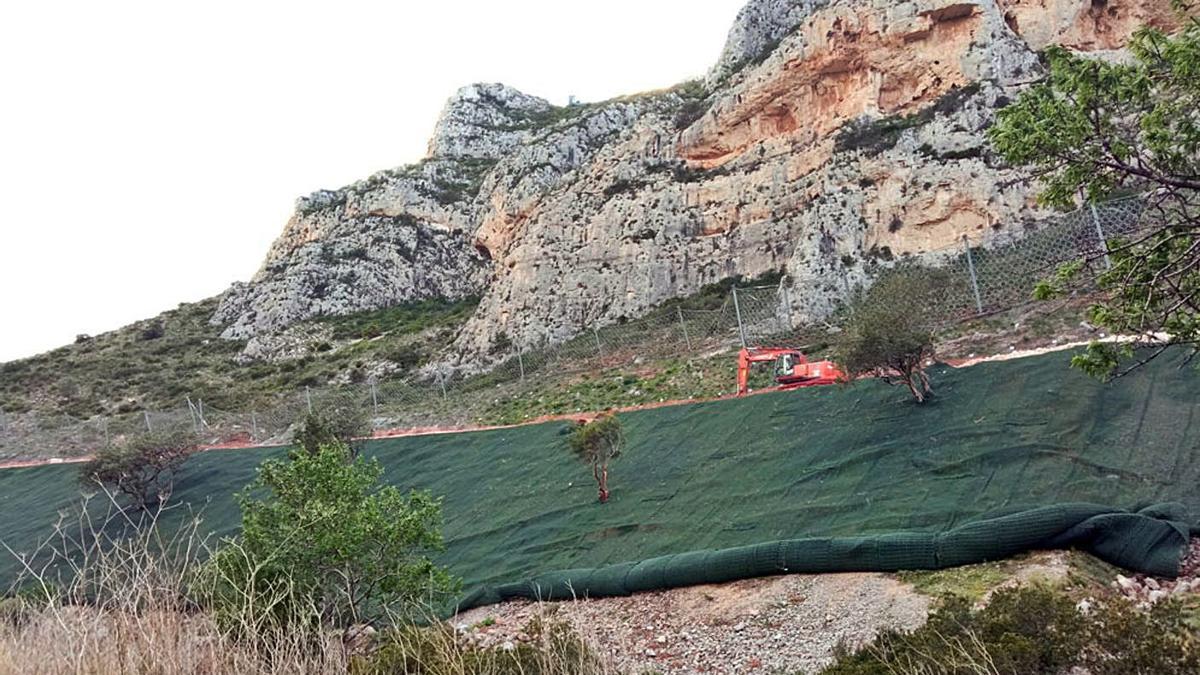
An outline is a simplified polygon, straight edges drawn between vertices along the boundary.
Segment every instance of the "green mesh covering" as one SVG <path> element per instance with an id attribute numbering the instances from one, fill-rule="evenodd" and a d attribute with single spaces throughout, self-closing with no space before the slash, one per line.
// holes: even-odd
<path id="1" fill-rule="evenodd" d="M 611 502 L 600 506 L 590 472 L 566 450 L 565 422 L 485 432 L 371 442 L 364 452 L 383 461 L 387 480 L 404 488 L 426 488 L 443 497 L 448 550 L 441 559 L 472 589 L 493 589 L 545 575 L 545 588 L 558 588 L 564 579 L 596 596 L 675 584 L 740 578 L 750 572 L 773 574 L 782 570 L 896 569 L 951 565 L 998 557 L 1037 547 L 1075 545 L 1132 569 L 1169 574 L 1183 524 L 1200 511 L 1200 424 L 1196 424 L 1200 382 L 1192 368 L 1179 369 L 1185 354 L 1171 355 L 1108 386 L 1069 369 L 1067 353 L 962 368 L 933 368 L 936 399 L 924 406 L 908 403 L 905 391 L 870 382 L 622 414 L 629 445 L 610 470 Z M 72 466 L 0 471 L 0 539 L 17 551 L 28 551 L 62 510 L 78 509 L 78 486 Z M 175 497 L 203 511 L 206 529 L 222 534 L 235 534 L 240 517 L 231 495 L 251 480 L 261 459 L 283 454 L 276 449 L 206 453 L 190 460 L 175 489 Z M 16 572 L 16 561 L 0 548 L 0 586 Z M 1136 515 L 1120 511 L 1170 502 L 1179 505 Z M 585 570 L 577 573 L 547 575 L 551 570 Z"/>
<path id="2" fill-rule="evenodd" d="M 632 593 L 788 573 L 887 572 L 906 570 L 930 570 L 1001 559 L 1030 550 L 1074 547 L 1086 550 L 1113 564 L 1160 576 L 1173 576 L 1178 573 L 1181 557 L 1188 545 L 1190 530 L 1182 504 L 1159 505 L 1137 512 L 1123 512 L 1092 504 L 1068 504 L 1041 508 L 992 519 L 982 520 L 941 533 L 898 533 L 866 537 L 794 539 L 720 550 L 697 551 L 592 569 L 567 570 L 540 575 L 526 581 L 474 589 L 458 606 L 459 610 L 514 599 L 552 601 L 591 597 L 626 596 Z"/>

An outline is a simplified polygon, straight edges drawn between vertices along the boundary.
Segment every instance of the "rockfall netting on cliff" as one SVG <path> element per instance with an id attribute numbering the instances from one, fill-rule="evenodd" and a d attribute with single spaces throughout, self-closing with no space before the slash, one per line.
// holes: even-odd
<path id="1" fill-rule="evenodd" d="M 385 463 L 387 480 L 403 487 L 425 488 L 445 497 L 446 564 L 466 581 L 471 604 L 515 596 L 612 593 L 778 572 L 937 567 L 1005 556 L 1034 547 L 1080 546 L 1120 565 L 1156 574 L 1172 574 L 1200 506 L 1200 428 L 1194 423 L 1200 398 L 1200 380 L 1191 368 L 1180 369 L 1184 354 L 1170 354 L 1114 384 L 1103 384 L 1069 369 L 1065 352 L 957 369 L 939 366 L 932 371 L 937 397 L 923 407 L 907 401 L 905 392 L 872 382 L 623 414 L 629 447 L 610 469 L 611 502 L 600 506 L 589 470 L 567 452 L 564 422 L 493 431 L 378 441 L 365 450 Z M 0 539 L 16 551 L 29 550 L 62 510 L 76 508 L 78 487 L 71 466 L 0 471 Z M 279 449 L 205 453 L 190 460 L 174 492 L 177 499 L 204 510 L 205 528 L 223 534 L 235 532 L 239 515 L 230 495 L 253 478 L 255 465 Z M 17 569 L 14 558 L 0 552 L 0 579 L 10 579 Z"/>

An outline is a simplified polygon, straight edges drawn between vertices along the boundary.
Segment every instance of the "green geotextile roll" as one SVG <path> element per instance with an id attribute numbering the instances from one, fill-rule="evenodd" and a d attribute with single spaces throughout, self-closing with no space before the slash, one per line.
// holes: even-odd
<path id="1" fill-rule="evenodd" d="M 633 593 L 789 573 L 890 572 L 905 570 L 932 570 L 1002 559 L 1031 550 L 1073 548 L 1084 550 L 1114 565 L 1156 576 L 1175 577 L 1189 542 L 1189 520 L 1184 506 L 1172 503 L 1123 512 L 1094 504 L 1073 503 L 1044 507 L 966 524 L 941 533 L 908 532 L 873 536 L 783 540 L 735 548 L 696 551 L 601 567 L 550 572 L 520 582 L 477 588 L 459 603 L 459 611 L 512 599 L 555 601 L 589 597 L 627 596 Z"/>

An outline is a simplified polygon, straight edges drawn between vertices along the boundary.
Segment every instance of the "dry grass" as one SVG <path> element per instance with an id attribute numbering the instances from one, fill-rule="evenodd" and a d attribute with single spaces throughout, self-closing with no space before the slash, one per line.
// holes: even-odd
<path id="1" fill-rule="evenodd" d="M 207 674 L 346 673 L 348 656 L 339 636 L 295 630 L 267 632 L 256 625 L 251 632 L 244 626 L 222 627 L 198 607 L 189 587 L 207 550 L 207 539 L 199 534 L 200 517 L 159 511 L 136 513 L 119 509 L 113 495 L 105 494 L 107 509 L 85 503 L 76 522 L 60 521 L 32 555 L 26 557 L 25 572 L 14 586 L 22 591 L 7 602 L 8 611 L 0 615 L 0 675 L 16 674 Z M 185 519 L 182 527 L 159 527 L 165 517 Z"/>
<path id="2" fill-rule="evenodd" d="M 77 521 L 60 521 L 34 554 L 26 557 L 25 571 L 7 600 L 0 599 L 0 675 L 195 675 L 278 675 L 373 674 L 417 672 L 429 675 L 495 674 L 500 675 L 615 675 L 581 638 L 555 623 L 534 631 L 530 642 L 511 649 L 480 649 L 442 622 L 432 621 L 430 627 L 406 626 L 377 633 L 361 627 L 342 630 L 307 621 L 291 622 L 283 629 L 270 615 L 276 604 L 267 596 L 265 604 L 244 603 L 232 617 L 222 613 L 220 622 L 205 608 L 201 564 L 210 552 L 207 539 L 200 535 L 200 516 L 162 511 L 134 515 L 119 508 L 112 495 L 103 495 L 109 504 L 85 504 Z M 246 592 L 247 597 L 263 598 L 262 590 Z M 13 554 L 0 540 L 0 555 Z"/>
<path id="3" fill-rule="evenodd" d="M 128 675 L 139 674 L 178 675 L 199 673 L 214 674 L 318 674 L 347 672 L 347 662 L 338 639 L 332 637 L 327 648 L 313 649 L 305 637 L 282 633 L 265 642 L 234 640 L 220 630 L 211 619 L 201 614 L 191 615 L 171 610 L 143 609 L 135 612 L 74 606 L 41 608 L 21 627 L 0 627 L 0 674 L 58 675 L 67 673 Z"/>

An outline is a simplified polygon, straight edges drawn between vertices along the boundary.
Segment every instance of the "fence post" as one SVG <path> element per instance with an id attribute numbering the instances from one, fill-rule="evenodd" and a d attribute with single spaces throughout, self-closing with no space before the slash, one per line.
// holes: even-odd
<path id="1" fill-rule="evenodd" d="M 748 348 L 745 327 L 743 322 L 736 285 L 732 289 L 732 294 L 734 302 L 736 318 L 738 325 L 740 341 L 743 348 Z"/>
<path id="2" fill-rule="evenodd" d="M 189 409 L 189 413 L 193 423 L 193 433 L 198 434 L 199 432 L 199 425 L 196 419 L 196 412 L 195 407 L 191 400 L 190 401 L 190 396 L 185 396 L 186 401 Z"/>
<path id="3" fill-rule="evenodd" d="M 105 447 L 111 446 L 111 442 L 109 428 L 109 417 L 103 417 L 102 420 L 103 427 L 105 439 Z"/>
<path id="4" fill-rule="evenodd" d="M 603 352 L 598 331 L 598 327 L 593 326 L 593 332 L 596 346 L 597 350 L 597 354 L 602 355 Z"/>
<path id="5" fill-rule="evenodd" d="M 1106 268 L 1111 270 L 1112 266 L 1111 260 L 1107 244 L 1106 236 L 1102 227 L 1095 203 L 1090 205 L 1093 222 L 1099 241 L 1102 252 L 1103 251 Z"/>
<path id="6" fill-rule="evenodd" d="M 689 352 L 692 350 L 692 346 L 686 324 L 683 316 L 681 307 L 677 306 L 677 310 L 678 316 L 685 340 L 685 343 Z"/>
<path id="7" fill-rule="evenodd" d="M 369 384 L 371 393 L 373 408 L 373 415 L 377 418 L 379 414 L 378 407 L 379 409 L 378 401 L 376 380 L 372 379 Z"/>
<path id="8" fill-rule="evenodd" d="M 520 350 L 519 346 L 516 350 L 516 353 L 518 360 L 521 382 L 525 380 L 525 370 L 521 348 Z"/>
<path id="9" fill-rule="evenodd" d="M 306 385 L 305 389 L 305 393 L 308 413 L 309 415 L 313 414 L 313 408 L 310 387 Z"/>
<path id="10" fill-rule="evenodd" d="M 203 404 L 203 400 L 198 398 L 198 410 L 197 412 L 199 420 L 199 426 L 198 430 L 203 429 L 210 428 L 205 418 Z"/>
<path id="11" fill-rule="evenodd" d="M 973 262 L 973 258 L 968 238 L 965 233 L 962 237 L 975 301 L 978 314 L 983 314 L 983 308 L 977 278 L 976 271 Z"/>
<path id="12" fill-rule="evenodd" d="M 258 439 L 257 419 L 256 412 L 252 411 L 251 414 L 252 427 L 252 431 L 251 440 L 257 443 Z"/>
<path id="13" fill-rule="evenodd" d="M 785 284 L 785 278 L 781 278 L 779 286 L 779 294 L 783 304 L 784 314 L 783 313 L 784 328 L 784 332 L 791 331 L 793 327 L 791 314 L 790 295 Z"/>
<path id="14" fill-rule="evenodd" d="M 447 378 L 444 373 L 440 373 L 438 379 L 439 384 L 443 395 L 443 399 L 446 400 L 448 399 L 448 395 L 446 385 L 446 380 Z"/>
<path id="15" fill-rule="evenodd" d="M 153 431 L 149 414 L 148 410 L 143 410 L 144 419 L 148 433 Z"/>

